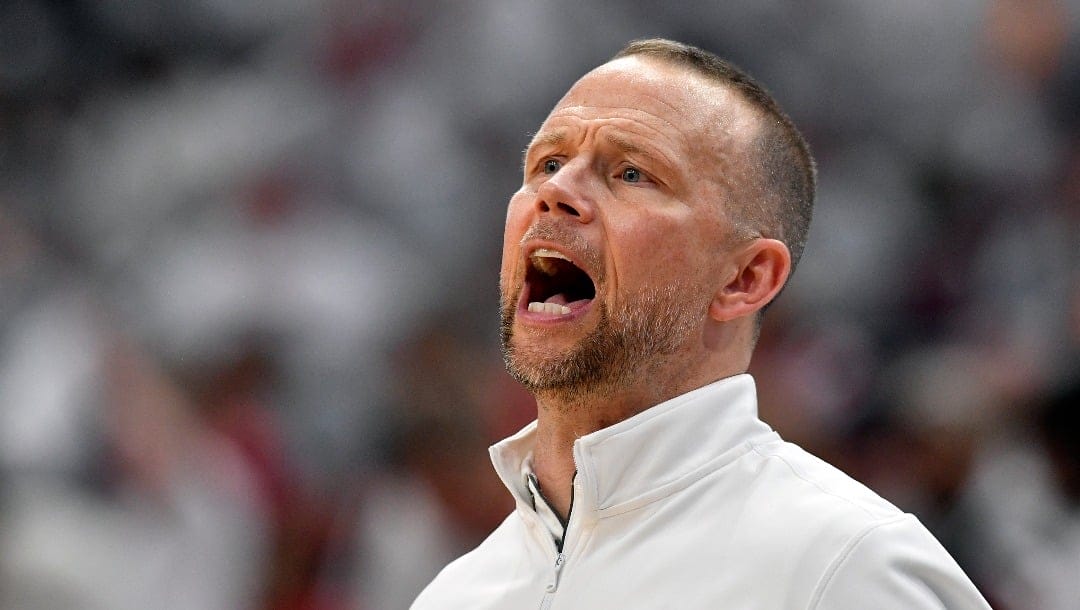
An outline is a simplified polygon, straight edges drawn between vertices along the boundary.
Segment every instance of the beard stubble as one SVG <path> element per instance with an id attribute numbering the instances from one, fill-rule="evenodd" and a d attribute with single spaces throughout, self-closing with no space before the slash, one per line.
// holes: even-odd
<path id="1" fill-rule="evenodd" d="M 707 310 L 708 300 L 695 296 L 703 293 L 683 283 L 677 282 L 666 286 L 642 290 L 635 298 L 613 312 L 602 302 L 596 303 L 599 309 L 596 327 L 567 351 L 557 353 L 543 344 L 543 334 L 559 332 L 553 329 L 544 331 L 531 329 L 540 338 L 533 346 L 514 345 L 514 323 L 517 301 L 503 292 L 501 300 L 501 343 L 506 370 L 531 393 L 548 395 L 565 404 L 576 403 L 587 397 L 604 398 L 633 383 L 666 358 L 680 351 L 693 336 Z"/>

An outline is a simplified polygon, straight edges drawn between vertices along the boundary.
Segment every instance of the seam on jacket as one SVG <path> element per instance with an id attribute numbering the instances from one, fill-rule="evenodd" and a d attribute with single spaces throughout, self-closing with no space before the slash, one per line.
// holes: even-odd
<path id="1" fill-rule="evenodd" d="M 673 414 L 681 407 L 705 397 L 716 398 L 712 395 L 719 392 L 718 386 L 735 385 L 735 382 L 744 383 L 746 381 L 738 381 L 743 377 L 749 377 L 752 383 L 753 378 L 745 372 L 718 380 L 699 387 L 647 409 L 633 416 L 636 421 L 633 425 L 624 425 L 629 419 L 616 423 L 611 427 L 625 427 L 600 439 L 596 439 L 591 445 L 598 447 L 618 437 L 629 433 L 647 423 Z"/>
<path id="2" fill-rule="evenodd" d="M 662 500 L 695 484 L 704 478 L 733 464 L 753 450 L 753 445 L 751 441 L 744 441 L 721 454 L 712 458 L 691 471 L 638 496 L 615 505 L 596 510 L 598 519 L 603 519 L 623 514 L 649 505 Z"/>
<path id="3" fill-rule="evenodd" d="M 905 513 L 889 519 L 872 523 L 861 530 L 844 546 L 830 564 L 818 582 L 807 606 L 807 610 L 815 610 L 824 597 L 825 592 L 840 569 L 856 548 L 864 539 L 879 528 L 906 520 L 909 515 Z"/>
<path id="4" fill-rule="evenodd" d="M 791 463 L 783 456 L 776 453 L 767 453 L 763 451 L 761 446 L 753 442 L 749 442 L 753 451 L 767 460 L 774 459 L 779 461 L 785 465 L 796 477 L 816 488 L 823 493 L 839 500 L 859 510 L 872 518 L 882 518 L 868 508 L 846 496 L 838 494 L 825 486 L 815 479 L 808 476 Z"/>

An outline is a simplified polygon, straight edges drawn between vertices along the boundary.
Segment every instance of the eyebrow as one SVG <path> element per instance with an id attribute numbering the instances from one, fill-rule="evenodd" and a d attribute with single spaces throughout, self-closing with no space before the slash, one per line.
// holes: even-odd
<path id="1" fill-rule="evenodd" d="M 565 130 L 560 129 L 544 132 L 536 135 L 523 152 L 522 165 L 524 166 L 530 151 L 541 146 L 560 146 L 568 140 Z M 653 160 L 658 159 L 657 155 L 639 146 L 633 142 L 617 134 L 607 134 L 605 138 L 609 144 L 626 154 L 635 154 Z"/>
<path id="2" fill-rule="evenodd" d="M 617 134 L 608 134 L 606 138 L 610 144 L 625 154 L 637 155 L 644 158 L 649 161 L 662 164 L 667 161 L 667 157 L 663 155 L 659 155 L 649 149 L 644 148 L 625 138 Z"/>
<path id="3" fill-rule="evenodd" d="M 560 130 L 549 131 L 536 135 L 530 144 L 529 149 L 537 145 L 562 145 L 567 139 L 565 131 L 560 129 Z"/>
<path id="4" fill-rule="evenodd" d="M 557 130 L 553 131 L 549 131 L 535 135 L 530 141 L 522 153 L 521 164 L 523 168 L 526 165 L 528 154 L 535 148 L 541 145 L 550 146 L 558 146 L 566 142 L 567 138 L 564 130 Z"/>
<path id="5" fill-rule="evenodd" d="M 655 156 L 643 149 L 632 142 L 616 134 L 608 134 L 606 138 L 609 143 L 624 153 L 631 154 L 638 154 L 649 157 Z"/>

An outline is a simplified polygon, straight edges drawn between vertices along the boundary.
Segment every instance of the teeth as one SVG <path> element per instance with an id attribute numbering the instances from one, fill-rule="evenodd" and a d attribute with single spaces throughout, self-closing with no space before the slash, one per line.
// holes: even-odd
<path id="1" fill-rule="evenodd" d="M 569 314 L 571 310 L 569 307 L 555 303 L 530 302 L 528 306 L 528 311 L 536 313 L 543 313 L 563 315 Z"/>
<path id="2" fill-rule="evenodd" d="M 569 261 L 569 258 L 563 254 L 557 251 L 544 248 L 539 248 L 533 252 L 532 257 L 537 258 L 541 257 L 550 258 L 557 258 Z"/>
<path id="3" fill-rule="evenodd" d="M 550 276 L 556 273 L 557 267 L 548 259 L 560 259 L 569 261 L 570 259 L 561 253 L 550 249 L 540 248 L 533 252 L 531 258 L 535 267 L 542 272 Z"/>

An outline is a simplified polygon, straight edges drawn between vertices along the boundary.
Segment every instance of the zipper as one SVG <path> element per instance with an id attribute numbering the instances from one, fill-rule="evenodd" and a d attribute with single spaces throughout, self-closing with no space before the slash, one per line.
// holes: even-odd
<path id="1" fill-rule="evenodd" d="M 577 534 L 580 526 L 572 528 L 570 527 L 574 519 L 574 509 L 575 499 L 579 493 L 579 486 L 578 473 L 576 469 L 572 485 L 570 509 L 568 513 L 568 517 L 561 542 L 555 544 L 556 555 L 549 583 L 545 586 L 545 591 L 539 607 L 540 610 L 548 610 L 553 602 L 554 596 L 558 589 L 562 570 L 568 557 L 564 551 L 567 546 L 571 532 Z M 542 523 L 536 523 L 543 529 L 549 540 L 551 539 L 550 534 Z M 578 449 L 575 445 L 575 465 L 581 463 L 577 453 Z M 540 493 L 541 501 L 547 502 Z"/>
<path id="2" fill-rule="evenodd" d="M 551 582 L 547 585 L 546 590 L 549 593 L 553 593 L 557 590 L 561 569 L 565 562 L 565 556 L 561 551 L 556 558 Z"/>
<path id="3" fill-rule="evenodd" d="M 545 589 L 545 594 L 539 606 L 540 610 L 547 610 L 550 606 L 553 600 L 554 594 L 557 590 L 560 576 L 562 568 L 565 563 L 566 557 L 564 553 L 558 552 L 553 568 L 552 577 Z"/>

